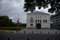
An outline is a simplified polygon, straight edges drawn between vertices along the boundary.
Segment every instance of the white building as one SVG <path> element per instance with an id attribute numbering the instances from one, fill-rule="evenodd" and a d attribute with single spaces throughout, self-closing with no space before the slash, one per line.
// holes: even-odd
<path id="1" fill-rule="evenodd" d="M 27 27 L 25 28 L 35 28 L 39 29 L 44 28 L 50 28 L 50 15 L 46 13 L 35 11 L 37 12 L 29 13 L 27 15 Z"/>

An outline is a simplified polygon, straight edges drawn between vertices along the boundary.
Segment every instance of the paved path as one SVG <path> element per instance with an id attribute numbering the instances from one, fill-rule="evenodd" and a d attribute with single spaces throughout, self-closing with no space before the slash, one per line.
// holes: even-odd
<path id="1" fill-rule="evenodd" d="M 34 29 L 33 30 L 31 29 L 25 29 L 16 33 L 10 33 L 4 32 L 0 32 L 0 40 L 47 40 L 48 38 L 51 39 L 51 40 L 56 38 L 59 39 L 60 35 L 60 34 L 45 34 L 46 32 L 50 32 L 50 33 L 55 32 L 60 32 L 59 30 L 51 30 L 49 29 L 50 30 L 46 29 L 41 30 L 43 29 L 38 30 Z M 40 32 L 45 33 L 43 34 L 40 33 L 39 35 L 38 32 Z M 29 33 L 33 31 L 33 34 Z M 27 34 L 23 32 L 28 32 L 28 34 Z M 52 31 L 53 32 L 51 32 L 51 31 Z M 36 34 L 36 32 L 37 32 L 37 33 Z M 34 35 L 34 33 L 35 33 L 35 34 Z"/>
<path id="2" fill-rule="evenodd" d="M 25 34 L 23 33 L 29 34 L 33 34 L 31 33 L 35 34 L 37 33 L 38 34 L 60 34 L 60 30 L 56 30 L 50 29 L 25 29 L 20 31 L 17 33 L 22 33 Z"/>

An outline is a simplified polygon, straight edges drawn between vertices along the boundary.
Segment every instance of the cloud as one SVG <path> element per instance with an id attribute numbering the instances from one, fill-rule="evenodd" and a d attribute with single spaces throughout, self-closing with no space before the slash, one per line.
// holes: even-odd
<path id="1" fill-rule="evenodd" d="M 1 0 L 0 6 L 1 6 L 0 12 L 0 16 L 3 15 L 8 15 L 12 20 L 13 18 L 13 20 L 15 23 L 19 16 L 20 19 L 20 22 L 25 22 L 23 23 L 27 22 L 23 20 L 26 20 L 26 14 L 23 9 L 24 4 L 24 0 Z"/>
<path id="2" fill-rule="evenodd" d="M 15 23 L 19 17 L 20 18 L 20 22 L 26 23 L 26 14 L 28 13 L 24 12 L 24 7 L 23 9 L 24 4 L 24 0 L 1 0 L 0 3 L 0 16 L 4 15 L 8 15 L 10 18 L 11 20 L 12 18 Z M 44 10 L 44 12 L 48 12 L 48 9 L 43 9 L 40 11 Z"/>

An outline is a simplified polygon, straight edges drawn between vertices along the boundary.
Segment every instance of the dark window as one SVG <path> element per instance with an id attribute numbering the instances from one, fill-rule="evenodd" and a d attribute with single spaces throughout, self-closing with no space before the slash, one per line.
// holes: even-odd
<path id="1" fill-rule="evenodd" d="M 47 23 L 47 20 L 43 20 L 44 23 Z"/>
<path id="2" fill-rule="evenodd" d="M 33 24 L 30 24 L 30 26 L 33 26 Z"/>
<path id="3" fill-rule="evenodd" d="M 34 21 L 37 23 L 37 20 Z"/>
<path id="4" fill-rule="evenodd" d="M 30 19 L 30 23 L 33 23 L 34 22 L 32 16 Z"/>
<path id="5" fill-rule="evenodd" d="M 39 22 L 41 23 L 41 20 L 35 20 L 36 23 Z"/>
<path id="6" fill-rule="evenodd" d="M 39 19 L 39 16 L 38 17 Z"/>
<path id="7" fill-rule="evenodd" d="M 41 20 L 39 20 L 40 22 L 41 24 Z"/>
<path id="8" fill-rule="evenodd" d="M 38 21 L 39 23 L 39 20 Z"/>

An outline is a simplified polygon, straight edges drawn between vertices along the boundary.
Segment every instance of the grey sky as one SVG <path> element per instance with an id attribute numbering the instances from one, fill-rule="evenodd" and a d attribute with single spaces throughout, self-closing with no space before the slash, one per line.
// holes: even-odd
<path id="1" fill-rule="evenodd" d="M 27 22 L 25 21 L 26 19 L 26 14 L 23 9 L 24 4 L 24 0 L 1 0 L 0 3 L 0 7 L 1 5 L 0 10 L 0 15 L 7 15 L 12 19 L 13 19 L 14 22 L 16 22 L 16 20 L 19 16 L 20 19 L 20 22 Z"/>
<path id="2" fill-rule="evenodd" d="M 24 7 L 24 0 L 0 0 L 0 16 L 3 15 L 8 15 L 11 20 L 12 18 L 15 23 L 18 17 L 19 19 L 20 17 L 20 22 L 26 23 L 26 14 L 28 13 L 24 12 L 23 8 L 24 10 L 23 5 Z M 39 11 L 45 10 L 42 12 L 48 12 L 48 9 L 47 11 L 48 7 L 47 9 L 42 9 Z"/>

